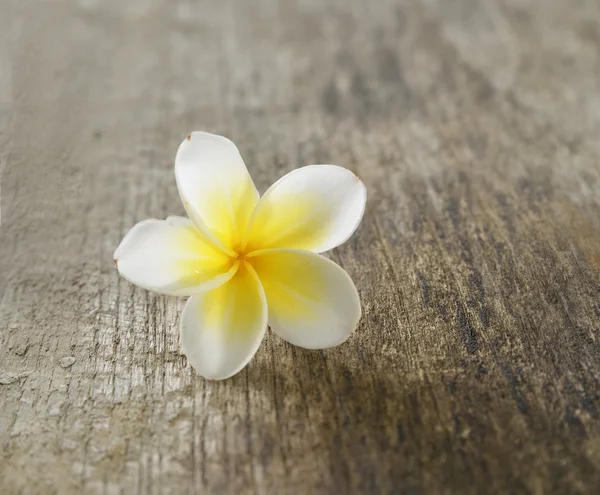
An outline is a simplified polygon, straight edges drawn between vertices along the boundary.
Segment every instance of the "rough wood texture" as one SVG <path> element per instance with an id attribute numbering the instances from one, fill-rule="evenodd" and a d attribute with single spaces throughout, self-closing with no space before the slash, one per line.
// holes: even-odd
<path id="1" fill-rule="evenodd" d="M 600 473 L 600 2 L 555 0 L 255 1 L 2 1 L 1 8 L 0 113 L 1 200 L 0 255 L 0 485 L 2 494 L 135 493 L 295 494 L 312 493 L 598 493 Z M 194 128 L 228 135 L 237 143 L 260 190 L 297 165 L 335 162 L 356 171 L 368 186 L 369 202 L 363 224 L 351 241 L 331 254 L 356 280 L 365 312 L 356 334 L 344 346 L 323 352 L 298 350 L 270 333 L 253 362 L 232 380 L 210 384 L 195 376 L 179 349 L 178 318 L 184 300 L 153 295 L 118 278 L 111 255 L 124 233 L 138 220 L 183 213 L 173 178 L 173 156 L 179 142 Z"/>

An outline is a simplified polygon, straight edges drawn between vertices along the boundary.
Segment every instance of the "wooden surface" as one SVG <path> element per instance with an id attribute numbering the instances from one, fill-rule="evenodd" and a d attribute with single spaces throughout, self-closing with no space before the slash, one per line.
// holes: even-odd
<path id="1" fill-rule="evenodd" d="M 599 493 L 600 465 L 600 4 L 595 0 L 276 1 L 3 1 L 0 5 L 0 138 L 1 176 L 0 275 L 0 491 L 4 494 L 154 494 L 503 493 L 560 494 Z M 358 234 L 331 255 L 351 274 L 361 294 L 364 315 L 356 334 L 343 346 L 322 352 L 294 348 L 270 333 L 253 362 L 233 379 L 212 384 L 194 376 L 179 348 L 178 319 L 185 300 L 153 295 L 118 278 L 111 256 L 126 230 L 142 219 L 183 213 L 172 172 L 177 145 L 194 128 L 224 134 L 236 141 L 260 190 L 297 165 L 339 163 L 360 174 L 370 193 L 366 214 Z"/>

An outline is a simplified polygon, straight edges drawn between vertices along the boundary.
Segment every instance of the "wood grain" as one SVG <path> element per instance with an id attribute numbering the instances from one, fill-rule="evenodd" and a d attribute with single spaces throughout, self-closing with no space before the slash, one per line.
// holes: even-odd
<path id="1" fill-rule="evenodd" d="M 600 6 L 596 0 L 474 0 L 296 1 L 89 0 L 20 2 L 5 0 L 0 4 L 2 43 L 0 65 L 0 486 L 3 494 L 132 493 L 298 494 L 311 493 L 493 493 L 570 494 L 597 493 L 600 482 Z M 361 294 L 364 315 L 356 334 L 341 347 L 321 352 L 296 349 L 270 333 L 252 363 L 232 380 L 210 383 L 196 377 L 179 348 L 178 320 L 184 301 L 148 293 L 118 278 L 111 255 L 127 229 L 142 219 L 183 213 L 173 178 L 173 155 L 180 141 L 194 128 L 227 135 L 237 143 L 261 192 L 285 172 L 308 163 L 337 163 L 356 171 L 368 187 L 369 201 L 361 229 L 331 256 L 351 274 Z"/>

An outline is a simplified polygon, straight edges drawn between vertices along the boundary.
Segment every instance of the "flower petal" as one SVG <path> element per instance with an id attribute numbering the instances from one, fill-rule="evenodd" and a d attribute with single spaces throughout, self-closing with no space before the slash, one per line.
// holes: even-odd
<path id="1" fill-rule="evenodd" d="M 232 260 L 208 241 L 189 219 L 181 217 L 170 217 L 166 220 L 147 219 L 137 224 L 127 233 L 114 253 L 114 258 L 121 276 L 134 284 L 146 289 L 170 295 L 191 295 L 215 288 L 229 280 L 235 273 Z"/>
<path id="2" fill-rule="evenodd" d="M 307 251 L 288 249 L 274 249 L 254 253 L 248 258 L 255 270 L 264 288 L 269 309 L 269 324 L 274 332 L 289 342 L 298 346 L 313 349 L 333 347 L 345 341 L 356 327 L 361 316 L 360 300 L 356 289 L 348 274 L 338 265 L 324 257 Z"/>
<path id="3" fill-rule="evenodd" d="M 249 218 L 259 198 L 258 193 L 235 144 L 225 137 L 203 132 L 193 132 L 179 147 L 175 161 L 175 174 L 180 195 L 188 214 L 201 230 L 210 238 L 216 237 L 224 247 L 230 250 L 235 249 L 235 240 L 244 236 Z"/>
<path id="4" fill-rule="evenodd" d="M 266 331 L 268 313 L 264 291 L 253 269 L 245 263 L 241 263 L 236 275 L 226 284 L 210 292 L 189 298 L 181 318 L 180 335 L 183 351 L 198 374 L 210 379 L 225 379 L 239 372 L 252 358 L 260 345 Z"/>
<path id="5" fill-rule="evenodd" d="M 246 252 L 262 249 L 277 248 L 294 248 L 320 252 L 329 250 L 345 242 L 354 232 L 359 224 L 364 212 L 366 200 L 366 189 L 362 182 L 350 171 L 344 168 L 332 165 L 312 165 L 295 170 L 283 177 L 270 188 L 259 201 L 250 222 L 249 234 Z"/>

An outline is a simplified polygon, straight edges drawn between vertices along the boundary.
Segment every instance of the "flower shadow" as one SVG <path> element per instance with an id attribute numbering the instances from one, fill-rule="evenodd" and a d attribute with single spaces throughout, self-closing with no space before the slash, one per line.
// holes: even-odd
<path id="1" fill-rule="evenodd" d="M 418 412 L 410 404 L 415 404 L 418 391 L 405 382 L 399 382 L 397 377 L 374 366 L 365 366 L 365 362 L 371 360 L 371 356 L 363 356 L 364 360 L 351 357 L 349 350 L 341 348 L 322 351 L 314 351 L 296 348 L 271 335 L 266 343 L 267 349 L 260 353 L 250 365 L 230 383 L 241 393 L 247 394 L 253 452 L 259 452 L 264 465 L 280 461 L 287 473 L 292 470 L 309 471 L 317 469 L 319 478 L 325 480 L 342 493 L 354 489 L 352 472 L 361 472 L 357 483 L 364 484 L 363 490 L 384 491 L 395 484 L 396 465 L 402 461 L 407 429 L 419 424 Z"/>

